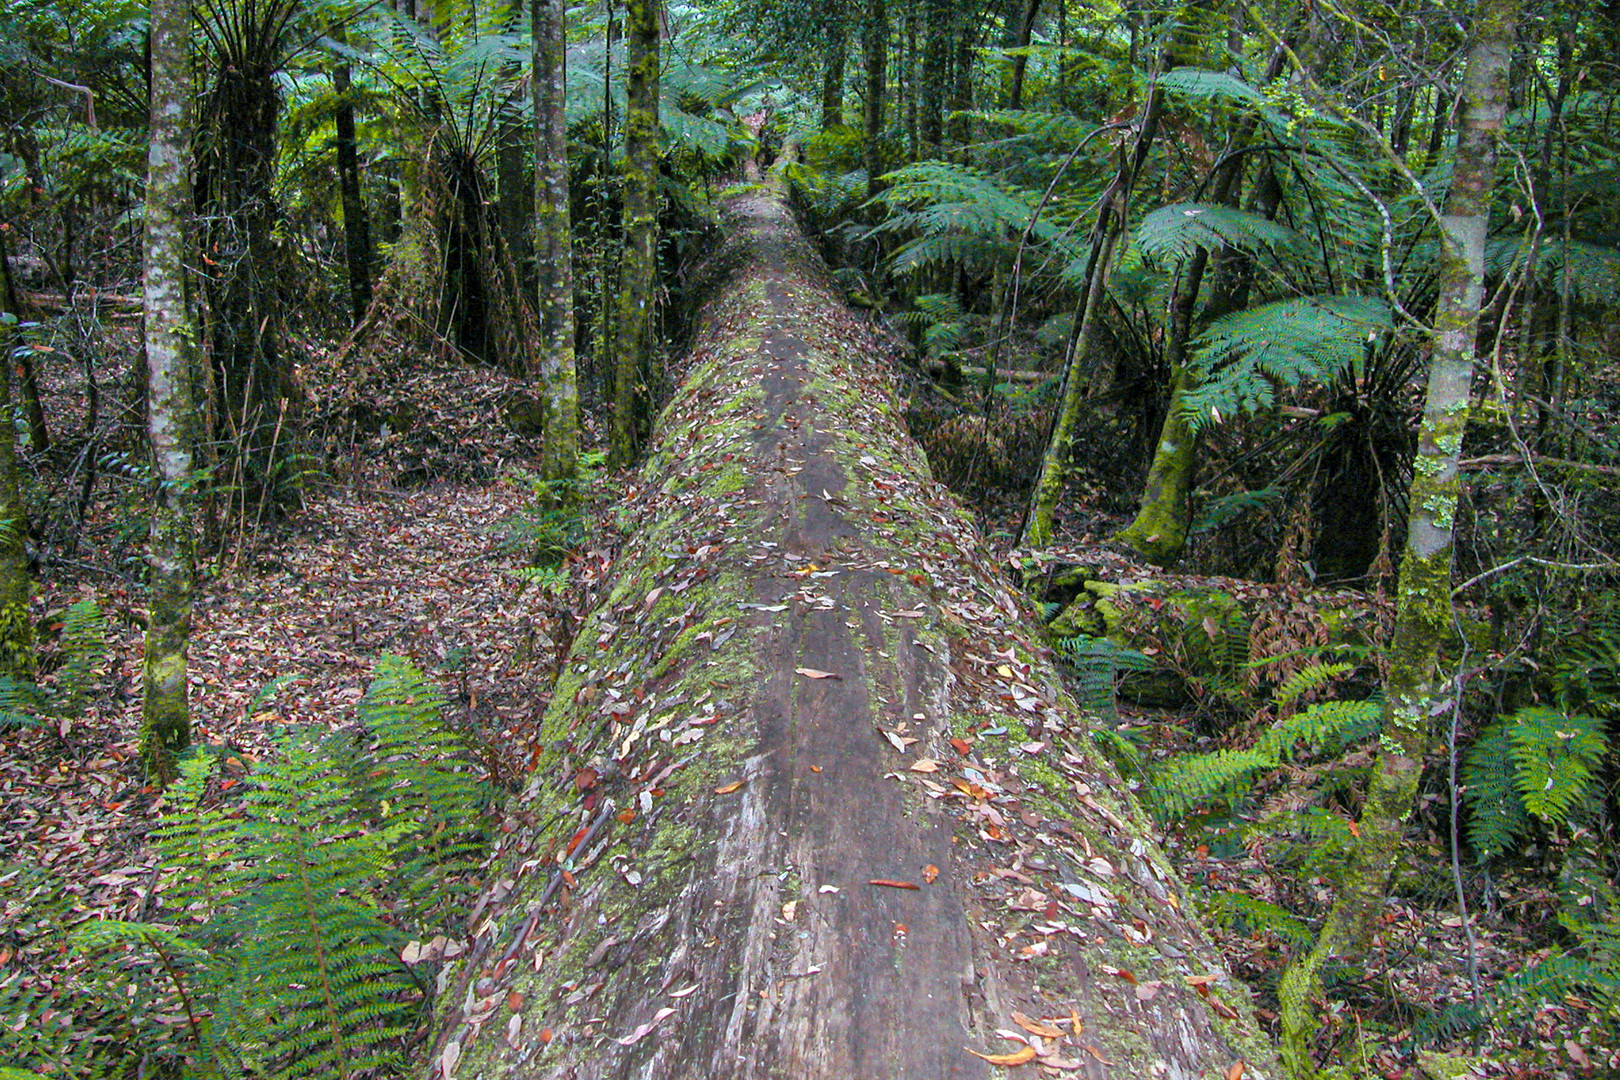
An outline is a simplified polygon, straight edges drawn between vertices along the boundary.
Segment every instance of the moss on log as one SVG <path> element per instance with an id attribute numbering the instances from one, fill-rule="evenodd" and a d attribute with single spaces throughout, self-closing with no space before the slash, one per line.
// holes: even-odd
<path id="1" fill-rule="evenodd" d="M 971 521 L 931 479 L 922 453 L 904 434 L 879 344 L 842 305 L 775 195 L 735 202 L 724 280 L 704 313 L 686 381 L 659 421 L 654 451 L 623 514 L 628 538 L 573 649 L 543 722 L 544 759 L 509 810 L 496 877 L 473 915 L 468 952 L 444 973 L 430 1072 L 467 1078 L 941 1078 L 1003 1076 L 1003 1068 L 970 1053 L 1017 1054 L 1076 1077 L 1223 1077 L 1241 1059 L 1251 1080 L 1277 1075 L 1243 991 L 1222 968 L 1144 816 L 1088 739 L 1083 721 L 1044 660 L 1028 613 L 999 579 Z M 1022 1014 L 1031 1050 L 996 1033 L 1019 1029 Z"/>

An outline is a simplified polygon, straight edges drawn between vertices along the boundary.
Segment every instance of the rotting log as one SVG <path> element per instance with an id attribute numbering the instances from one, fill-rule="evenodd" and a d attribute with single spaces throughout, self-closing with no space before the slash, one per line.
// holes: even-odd
<path id="1" fill-rule="evenodd" d="M 430 1068 L 433 1077 L 967 1079 L 1001 1074 L 969 1049 L 1085 1077 L 1222 1077 L 1275 1078 L 1274 1054 L 1258 1032 L 1244 989 L 1225 972 L 1140 809 L 1088 740 L 1086 724 L 1042 657 L 1028 612 L 1001 580 L 971 520 L 931 478 L 922 452 L 904 433 L 881 345 L 841 302 L 777 196 L 755 194 L 731 204 L 732 227 L 681 390 L 659 420 L 654 450 L 622 515 L 627 538 L 571 651 L 539 734 L 544 756 L 501 830 L 500 870 L 473 913 L 467 951 L 444 973 Z M 996 1033 L 1022 1027 L 1028 1047 Z"/>

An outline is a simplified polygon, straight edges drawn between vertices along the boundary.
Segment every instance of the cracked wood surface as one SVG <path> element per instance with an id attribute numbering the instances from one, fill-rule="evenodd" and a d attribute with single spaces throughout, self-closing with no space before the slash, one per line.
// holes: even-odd
<path id="1" fill-rule="evenodd" d="M 1012 1074 L 1106 1077 L 1225 1077 L 1239 1060 L 1250 1078 L 1276 1075 L 1242 990 L 1223 971 L 1141 812 L 1087 739 L 1085 725 L 1032 640 L 1032 625 L 993 567 L 969 519 L 930 478 L 922 454 L 905 434 L 878 340 L 840 302 L 776 196 L 737 200 L 683 387 L 659 421 L 658 441 L 627 509 L 627 539 L 567 662 L 541 732 L 549 751 L 505 821 L 499 873 L 476 911 L 467 955 L 445 973 L 429 1073 L 437 1077 L 973 1078 Z M 1034 1059 L 996 1066 L 969 1051 Z"/>

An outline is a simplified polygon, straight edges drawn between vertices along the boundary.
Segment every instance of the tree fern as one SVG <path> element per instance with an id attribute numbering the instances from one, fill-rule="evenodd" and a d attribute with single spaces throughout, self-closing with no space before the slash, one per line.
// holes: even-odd
<path id="1" fill-rule="evenodd" d="M 1464 796 L 1470 811 L 1469 842 L 1483 859 L 1508 852 L 1515 841 L 1530 834 L 1536 822 L 1559 827 L 1599 795 L 1594 777 L 1606 749 L 1603 719 L 1534 705 L 1497 719 L 1483 731 L 1468 752 L 1463 765 Z"/>
<path id="2" fill-rule="evenodd" d="M 1225 316 L 1206 329 L 1194 344 L 1191 357 L 1199 375 L 1200 387 L 1188 394 L 1183 405 L 1191 421 L 1200 426 L 1211 418 L 1261 410 L 1273 403 L 1277 384 L 1296 386 L 1306 382 L 1325 382 L 1355 368 L 1363 360 L 1369 343 L 1392 328 L 1391 312 L 1382 301 L 1364 296 L 1319 296 L 1277 301 Z"/>

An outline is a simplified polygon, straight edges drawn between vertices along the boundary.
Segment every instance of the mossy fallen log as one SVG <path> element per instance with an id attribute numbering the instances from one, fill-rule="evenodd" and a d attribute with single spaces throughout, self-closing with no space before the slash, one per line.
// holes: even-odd
<path id="1" fill-rule="evenodd" d="M 1030 616 L 1000 580 L 972 522 L 931 479 L 922 453 L 904 434 L 879 344 L 839 301 L 774 195 L 735 202 L 725 283 L 704 313 L 686 381 L 659 421 L 654 451 L 623 514 L 627 540 L 572 650 L 542 724 L 543 760 L 507 814 L 495 878 L 472 914 L 466 953 L 444 972 L 430 1070 L 435 1077 L 839 1078 L 991 1077 L 1022 1063 L 1080 1077 L 1174 1078 L 1278 1075 L 1242 988 L 1224 971 L 1144 816 L 1104 759 L 1092 751 L 1083 720 L 1043 659 Z"/>

